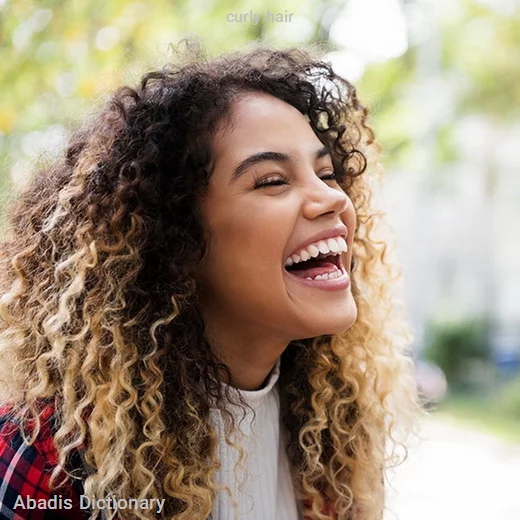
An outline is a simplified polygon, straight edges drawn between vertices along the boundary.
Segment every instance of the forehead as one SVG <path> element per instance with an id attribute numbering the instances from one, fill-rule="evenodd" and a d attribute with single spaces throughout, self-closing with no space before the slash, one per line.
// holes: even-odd
<path id="1" fill-rule="evenodd" d="M 247 93 L 242 95 L 233 103 L 228 121 L 217 130 L 213 143 L 216 160 L 240 160 L 247 154 L 269 150 L 294 154 L 301 153 L 314 153 L 317 148 L 322 146 L 304 115 L 291 105 L 273 96 L 262 93 Z"/>

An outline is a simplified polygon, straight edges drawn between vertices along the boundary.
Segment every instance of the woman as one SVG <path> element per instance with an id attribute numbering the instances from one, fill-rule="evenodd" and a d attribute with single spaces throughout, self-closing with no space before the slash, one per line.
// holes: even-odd
<path id="1" fill-rule="evenodd" d="M 1 378 L 4 401 L 0 423 L 1 518 L 90 518 L 261 519 L 379 519 L 383 511 L 385 451 L 393 441 L 398 409 L 403 428 L 417 410 L 411 362 L 405 355 L 411 336 L 396 314 L 391 288 L 398 272 L 385 255 L 386 244 L 373 238 L 378 224 L 372 202 L 371 176 L 377 159 L 377 146 L 353 87 L 333 72 L 331 66 L 303 50 L 276 51 L 258 48 L 209 60 L 201 57 L 145 75 L 137 89 L 120 88 L 98 116 L 70 139 L 63 161 L 33 177 L 9 209 L 10 232 L 1 249 Z"/>

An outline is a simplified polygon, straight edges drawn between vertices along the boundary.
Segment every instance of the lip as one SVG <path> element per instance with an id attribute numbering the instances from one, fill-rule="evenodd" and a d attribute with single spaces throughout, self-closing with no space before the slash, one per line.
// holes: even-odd
<path id="1" fill-rule="evenodd" d="M 346 239 L 348 235 L 348 230 L 346 226 L 342 225 L 339 225 L 334 227 L 327 230 L 322 231 L 311 237 L 301 244 L 296 247 L 293 252 L 286 256 L 284 260 L 296 253 L 307 246 L 311 244 L 320 240 L 323 240 L 340 236 Z"/>

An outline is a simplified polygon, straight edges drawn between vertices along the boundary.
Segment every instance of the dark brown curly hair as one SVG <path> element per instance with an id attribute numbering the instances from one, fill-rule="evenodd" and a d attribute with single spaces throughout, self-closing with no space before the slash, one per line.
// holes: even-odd
<path id="1" fill-rule="evenodd" d="M 86 445 L 87 461 L 95 470 L 84 482 L 88 495 L 166 499 L 164 518 L 191 520 L 209 516 L 215 494 L 213 478 L 218 466 L 215 451 L 218 440 L 208 417 L 213 402 L 223 410 L 230 397 L 217 380 L 230 371 L 217 360 L 205 336 L 193 271 L 204 255 L 208 239 L 195 203 L 207 187 L 211 173 L 212 139 L 218 124 L 229 115 L 234 100 L 245 91 L 264 92 L 285 101 L 305 115 L 318 138 L 330 149 L 341 187 L 347 192 L 357 211 L 352 270 L 352 291 L 358 310 L 357 322 L 345 333 L 291 342 L 282 355 L 280 383 L 287 399 L 288 452 L 298 496 L 308 499 L 307 516 L 318 519 L 330 518 L 321 512 L 325 500 L 333 504 L 338 518 L 379 519 L 383 509 L 383 473 L 386 442 L 393 440 L 398 413 L 403 424 L 417 412 L 412 366 L 406 352 L 412 338 L 405 321 L 394 313 L 397 302 L 391 288 L 401 273 L 388 256 L 387 244 L 372 235 L 385 215 L 374 210 L 371 201 L 379 148 L 366 121 L 368 115 L 351 84 L 334 73 L 330 64 L 305 49 L 275 50 L 257 47 L 212 59 L 193 51 L 175 64 L 145 75 L 137 88 L 120 87 L 96 117 L 71 137 L 63 159 L 34 175 L 8 208 L 9 229 L 0 246 L 0 384 L 4 400 L 15 404 L 22 419 L 37 419 L 40 402 L 53 401 L 60 424 L 54 440 L 61 460 L 52 477 L 56 479 L 79 444 Z M 153 518 L 153 511 L 119 512 L 120 517 Z"/>

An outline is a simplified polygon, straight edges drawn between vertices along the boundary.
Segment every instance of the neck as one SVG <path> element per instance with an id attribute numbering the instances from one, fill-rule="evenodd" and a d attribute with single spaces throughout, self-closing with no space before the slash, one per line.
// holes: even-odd
<path id="1" fill-rule="evenodd" d="M 258 390 L 264 387 L 269 375 L 274 367 L 279 356 L 270 361 L 266 360 L 262 363 L 253 362 L 239 357 L 235 357 L 228 354 L 223 361 L 229 368 L 231 373 L 231 386 L 242 390 L 251 391 Z M 220 379 L 224 380 L 225 376 L 223 371 Z"/>
<path id="2" fill-rule="evenodd" d="M 264 324 L 255 325 L 250 323 L 239 328 L 235 316 L 223 316 L 219 314 L 218 309 L 201 307 L 205 324 L 205 334 L 217 359 L 222 363 L 228 366 L 231 374 L 230 385 L 238 389 L 252 391 L 262 388 L 276 363 L 289 344 L 291 340 L 282 338 L 272 330 L 267 330 Z M 225 373 L 221 373 L 220 379 L 228 383 Z"/>

